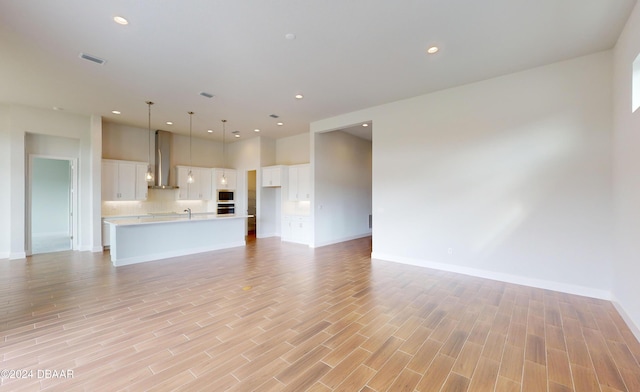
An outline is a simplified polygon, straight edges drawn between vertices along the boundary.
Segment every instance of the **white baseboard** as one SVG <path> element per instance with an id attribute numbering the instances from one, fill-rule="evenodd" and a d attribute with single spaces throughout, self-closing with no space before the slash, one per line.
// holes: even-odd
<path id="1" fill-rule="evenodd" d="M 96 253 L 105 251 L 103 250 L 105 249 L 101 246 L 93 246 L 90 250 L 92 251 L 90 252 Z"/>
<path id="2" fill-rule="evenodd" d="M 627 325 L 635 337 L 640 343 L 640 326 L 636 325 L 634 321 L 625 310 L 623 306 L 619 303 L 615 297 L 611 301 L 616 309 Z"/>
<path id="3" fill-rule="evenodd" d="M 388 261 L 434 269 L 457 273 L 499 281 L 561 292 L 605 300 L 612 300 L 612 295 L 610 291 L 582 286 L 559 282 L 545 280 L 510 274 L 490 271 L 462 266 L 404 257 L 373 252 L 371 256 L 374 259 Z"/>
<path id="4" fill-rule="evenodd" d="M 256 234 L 256 238 L 265 238 L 276 237 L 280 235 L 274 232 L 275 233 L 266 233 Z"/>
<path id="5" fill-rule="evenodd" d="M 24 252 L 13 252 L 9 254 L 9 259 L 25 259 L 26 257 L 26 252 L 22 251 Z"/>
<path id="6" fill-rule="evenodd" d="M 9 259 L 10 253 L 8 252 L 1 252 L 0 255 L 0 259 Z"/>
<path id="7" fill-rule="evenodd" d="M 314 242 L 308 245 L 313 248 L 321 247 L 352 240 L 368 237 L 372 235 L 371 231 L 366 233 L 360 234 L 336 239 L 328 241 Z"/>

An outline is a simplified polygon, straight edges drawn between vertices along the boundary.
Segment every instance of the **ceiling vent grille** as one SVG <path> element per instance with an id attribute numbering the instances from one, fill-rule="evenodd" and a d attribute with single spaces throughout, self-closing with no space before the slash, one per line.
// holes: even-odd
<path id="1" fill-rule="evenodd" d="M 268 115 L 272 118 L 279 118 L 279 116 L 275 114 Z"/>
<path id="2" fill-rule="evenodd" d="M 96 63 L 102 65 L 107 62 L 106 61 L 106 60 L 84 53 L 80 53 L 80 58 Z"/>
<path id="3" fill-rule="evenodd" d="M 213 94 L 206 92 L 200 92 L 200 94 L 198 95 L 200 95 L 207 98 L 213 98 L 214 96 Z"/>

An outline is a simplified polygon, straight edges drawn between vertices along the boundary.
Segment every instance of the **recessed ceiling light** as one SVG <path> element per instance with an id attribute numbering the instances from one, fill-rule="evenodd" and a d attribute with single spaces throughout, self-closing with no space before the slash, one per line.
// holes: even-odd
<path id="1" fill-rule="evenodd" d="M 64 109 L 60 107 L 54 106 L 51 108 L 56 111 L 63 111 Z"/>
<path id="2" fill-rule="evenodd" d="M 436 46 L 432 46 L 427 49 L 427 53 L 432 54 L 434 54 L 438 52 L 439 50 L 440 49 Z"/>
<path id="3" fill-rule="evenodd" d="M 285 125 L 281 122 L 278 122 L 277 125 L 280 126 Z"/>
<path id="4" fill-rule="evenodd" d="M 299 99 L 303 99 L 303 95 L 302 94 L 298 94 L 294 96 L 296 97 L 294 98 Z"/>
<path id="5" fill-rule="evenodd" d="M 122 114 L 121 113 L 121 112 L 117 110 L 113 110 L 112 113 L 118 115 Z"/>
<path id="6" fill-rule="evenodd" d="M 166 124 L 169 125 L 173 125 L 173 122 L 169 121 L 167 121 Z"/>
<path id="7" fill-rule="evenodd" d="M 121 25 L 128 25 L 128 20 L 123 17 L 119 16 L 115 16 L 113 19 L 115 22 Z"/>
<path id="8" fill-rule="evenodd" d="M 206 131 L 209 133 L 213 133 L 213 130 L 210 129 Z"/>
<path id="9" fill-rule="evenodd" d="M 239 134 L 235 134 L 235 137 L 238 138 L 241 136 Z"/>
<path id="10" fill-rule="evenodd" d="M 288 33 L 284 35 L 287 40 L 294 40 L 296 37 L 296 35 L 292 33 Z"/>
<path id="11" fill-rule="evenodd" d="M 367 127 L 370 125 L 367 123 L 363 123 L 362 125 L 363 127 Z"/>
<path id="12" fill-rule="evenodd" d="M 260 132 L 260 129 L 256 129 L 258 128 L 254 129 L 254 132 Z"/>

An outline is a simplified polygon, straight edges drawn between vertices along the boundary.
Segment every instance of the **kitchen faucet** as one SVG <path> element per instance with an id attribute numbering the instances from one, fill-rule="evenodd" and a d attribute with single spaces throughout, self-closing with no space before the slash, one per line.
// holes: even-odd
<path id="1" fill-rule="evenodd" d="M 188 213 L 188 219 L 191 220 L 192 214 L 192 212 L 190 208 L 188 208 L 183 211 Z"/>

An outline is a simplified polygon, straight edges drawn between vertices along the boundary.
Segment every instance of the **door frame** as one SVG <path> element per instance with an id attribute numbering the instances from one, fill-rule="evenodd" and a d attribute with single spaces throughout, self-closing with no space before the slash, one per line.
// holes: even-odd
<path id="1" fill-rule="evenodd" d="M 26 186 L 25 243 L 25 252 L 27 256 L 32 255 L 32 202 L 33 162 L 36 158 L 68 161 L 70 164 L 70 203 L 69 207 L 70 219 L 71 250 L 78 250 L 78 158 L 60 156 L 37 154 L 28 154 L 28 165 Z"/>

